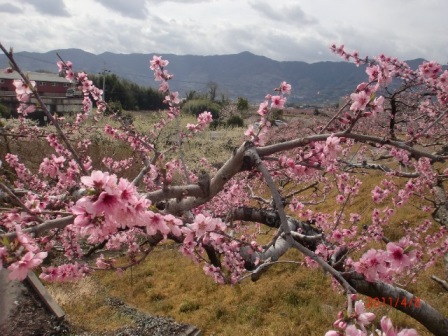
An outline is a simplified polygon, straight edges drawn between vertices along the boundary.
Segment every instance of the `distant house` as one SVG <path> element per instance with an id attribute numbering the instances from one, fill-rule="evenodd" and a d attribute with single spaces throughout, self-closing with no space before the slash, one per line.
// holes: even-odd
<path id="1" fill-rule="evenodd" d="M 29 72 L 25 72 L 29 79 L 36 82 L 36 86 L 38 93 L 42 96 L 61 97 L 66 96 L 67 91 L 72 85 L 63 77 L 59 77 L 58 74 L 49 73 Z M 19 74 L 16 72 L 6 74 L 2 72 L 0 74 L 0 96 L 15 95 L 15 88 L 12 82 L 16 79 L 21 79 Z"/>
<path id="2" fill-rule="evenodd" d="M 35 81 L 35 87 L 50 112 L 60 115 L 67 113 L 80 112 L 82 109 L 82 99 L 73 85 L 64 78 L 52 73 L 26 72 L 26 74 L 31 81 Z M 0 103 L 10 108 L 13 116 L 17 118 L 17 108 L 19 104 L 16 98 L 15 88 L 13 81 L 17 79 L 21 79 L 20 75 L 16 72 L 5 74 L 0 68 Z M 47 119 L 42 111 L 37 111 L 30 115 L 30 117 L 39 121 L 41 125 L 46 123 Z M 33 97 L 30 103 L 37 103 Z"/>

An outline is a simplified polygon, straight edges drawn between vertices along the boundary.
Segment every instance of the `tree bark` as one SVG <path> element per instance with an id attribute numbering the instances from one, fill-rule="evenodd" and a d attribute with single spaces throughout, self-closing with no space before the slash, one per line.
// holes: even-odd
<path id="1" fill-rule="evenodd" d="M 435 335 L 438 336 L 444 336 L 448 335 L 448 319 L 426 302 L 420 299 L 416 302 L 416 297 L 411 293 L 403 289 L 387 284 L 380 282 L 369 282 L 364 279 L 362 275 L 355 273 L 349 273 L 345 275 L 346 280 L 356 289 L 358 293 L 374 298 L 386 298 L 385 301 L 387 303 L 391 302 L 393 307 L 413 318 L 419 322 Z M 401 302 L 411 303 L 412 304 L 402 305 Z M 419 305 L 415 303 L 419 301 Z"/>

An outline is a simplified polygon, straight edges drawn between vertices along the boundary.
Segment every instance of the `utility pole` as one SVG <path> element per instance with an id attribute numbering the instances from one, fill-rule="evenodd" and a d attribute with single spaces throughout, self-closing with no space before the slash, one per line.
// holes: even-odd
<path id="1" fill-rule="evenodd" d="M 105 96 L 106 90 L 105 79 L 106 74 L 111 72 L 110 70 L 104 69 L 102 69 L 104 70 L 98 73 L 101 75 L 102 75 L 102 91 L 103 91 L 102 95 L 102 99 L 105 103 L 105 99 L 106 95 Z"/>

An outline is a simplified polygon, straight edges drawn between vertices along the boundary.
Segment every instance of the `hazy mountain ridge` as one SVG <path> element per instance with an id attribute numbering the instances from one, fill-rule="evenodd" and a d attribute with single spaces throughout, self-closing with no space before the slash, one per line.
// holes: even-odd
<path id="1" fill-rule="evenodd" d="M 346 62 L 327 62 L 307 63 L 299 61 L 293 61 L 281 62 L 247 52 L 237 54 L 204 56 L 189 55 L 157 54 L 170 61 L 168 71 L 174 74 L 174 78 L 170 83 L 172 89 L 178 91 L 184 96 L 187 91 L 194 90 L 201 92 L 206 92 L 208 82 L 216 82 L 220 93 L 234 99 L 240 96 L 245 97 L 254 102 L 260 101 L 284 80 L 292 85 L 293 91 L 290 101 L 305 103 L 336 103 L 339 98 L 352 92 L 359 83 L 367 79 L 364 66 L 357 67 L 353 64 Z M 45 53 L 23 52 L 15 53 L 16 60 L 23 70 L 30 71 L 42 70 L 56 72 L 57 53 L 65 60 L 73 61 L 75 71 L 84 71 L 95 74 L 108 70 L 119 76 L 145 86 L 158 87 L 154 81 L 152 72 L 149 68 L 149 62 L 154 54 L 118 54 L 107 52 L 97 55 L 78 49 L 52 50 Z M 0 67 L 5 68 L 7 65 L 6 56 L 0 55 Z M 411 60 L 409 64 L 414 67 L 423 60 Z"/>

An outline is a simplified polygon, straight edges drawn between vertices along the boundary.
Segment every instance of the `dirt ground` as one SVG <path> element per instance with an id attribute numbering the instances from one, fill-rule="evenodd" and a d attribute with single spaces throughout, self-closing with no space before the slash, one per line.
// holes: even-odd
<path id="1" fill-rule="evenodd" d="M 37 295 L 26 282 L 14 284 L 14 299 L 6 311 L 7 316 L 2 316 L 3 323 L 0 326 L 0 336 L 49 336 L 68 335 L 91 336 L 198 336 L 201 334 L 199 330 L 193 326 L 177 323 L 171 319 L 144 314 L 126 304 L 118 299 L 110 298 L 107 303 L 123 314 L 128 315 L 135 322 L 130 325 L 124 326 L 112 332 L 94 334 L 73 328 L 64 319 L 58 320 L 43 304 Z M 5 310 L 0 310 L 4 314 Z"/>
<path id="2" fill-rule="evenodd" d="M 69 328 L 67 324 L 64 320 L 58 321 L 43 305 L 37 296 L 26 283 L 18 283 L 18 292 L 12 307 L 10 307 L 9 312 L 0 328 L 0 335 L 5 336 L 45 336 L 68 335 Z"/>

